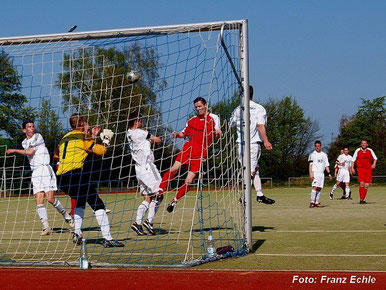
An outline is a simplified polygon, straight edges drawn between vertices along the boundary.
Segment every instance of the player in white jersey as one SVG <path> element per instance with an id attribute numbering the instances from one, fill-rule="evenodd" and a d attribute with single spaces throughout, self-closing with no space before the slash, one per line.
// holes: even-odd
<path id="1" fill-rule="evenodd" d="M 60 213 L 68 224 L 72 227 L 74 227 L 73 219 L 67 212 L 58 199 L 54 198 L 54 193 L 57 189 L 56 176 L 50 164 L 50 157 L 43 138 L 40 133 L 35 133 L 34 121 L 25 121 L 22 125 L 26 138 L 23 140 L 22 144 L 23 150 L 19 149 L 8 149 L 5 153 L 10 154 L 15 153 L 27 156 L 32 172 L 31 180 L 33 185 L 33 193 L 35 197 L 37 206 L 37 213 L 43 225 L 43 229 L 40 235 L 50 235 L 52 231 L 48 221 L 47 212 L 44 203 L 44 197 L 46 196 L 48 202 L 54 206 L 56 210 Z"/>
<path id="2" fill-rule="evenodd" d="M 250 142 L 251 174 L 253 182 L 257 195 L 257 203 L 274 204 L 276 201 L 265 196 L 262 191 L 261 180 L 259 174 L 259 167 L 258 163 L 261 153 L 261 145 L 264 144 L 264 147 L 268 150 L 272 150 L 272 145 L 269 141 L 266 132 L 267 115 L 264 107 L 252 101 L 253 95 L 253 87 L 249 86 L 250 100 Z M 241 125 L 242 111 L 239 105 L 232 113 L 229 125 L 232 127 L 236 126 L 238 137 L 236 141 L 238 143 L 239 151 L 239 161 L 242 162 L 241 141 Z"/>
<path id="3" fill-rule="evenodd" d="M 338 186 L 342 183 L 346 184 L 345 185 L 345 195 L 343 195 L 341 199 L 350 199 L 350 172 L 349 170 L 352 163 L 352 157 L 353 156 L 349 155 L 349 150 L 346 146 L 343 150 L 343 154 L 339 155 L 338 159 L 337 159 L 336 163 L 338 167 L 338 171 L 336 179 L 336 183 L 333 187 L 329 195 L 330 199 L 333 199 L 333 195 Z"/>
<path id="4" fill-rule="evenodd" d="M 310 204 L 310 208 L 315 207 L 321 207 L 320 200 L 320 192 L 324 185 L 324 171 L 326 170 L 328 173 L 329 179 L 332 180 L 331 172 L 330 171 L 328 159 L 326 153 L 321 151 L 322 146 L 320 141 L 315 141 L 314 145 L 316 150 L 310 154 L 308 159 L 309 163 L 309 175 L 312 182 L 311 200 Z"/>
<path id="5" fill-rule="evenodd" d="M 163 194 L 158 194 L 158 192 L 162 191 L 159 187 L 161 180 L 160 174 L 154 163 L 154 156 L 151 147 L 151 143 L 161 143 L 161 138 L 154 136 L 142 129 L 142 120 L 138 112 L 133 112 L 129 118 L 129 129 L 127 132 L 127 137 L 131 155 L 135 163 L 136 176 L 140 187 L 140 191 L 144 198 L 143 202 L 139 206 L 137 212 L 136 220 L 130 227 L 139 235 L 147 235 L 143 230 L 142 225 L 148 230 L 150 234 L 154 235 L 156 234 L 153 227 L 153 220 L 155 215 L 159 208 L 163 198 Z M 148 217 L 144 222 L 143 219 L 148 210 Z"/>

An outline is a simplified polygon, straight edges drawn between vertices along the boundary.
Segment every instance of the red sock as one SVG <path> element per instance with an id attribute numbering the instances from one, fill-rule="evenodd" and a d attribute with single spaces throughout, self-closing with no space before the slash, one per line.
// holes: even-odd
<path id="1" fill-rule="evenodd" d="M 361 186 L 359 188 L 359 192 L 360 200 L 364 200 L 365 196 L 365 188 Z"/>
<path id="2" fill-rule="evenodd" d="M 172 172 L 171 170 L 167 170 L 169 171 L 165 172 L 162 178 L 162 180 L 159 187 L 163 190 L 166 191 L 169 181 L 174 178 L 174 177 L 176 173 L 177 172 Z"/>
<path id="3" fill-rule="evenodd" d="M 74 216 L 74 212 L 76 205 L 76 199 L 71 198 L 71 210 L 70 215 L 73 216 Z"/>
<path id="4" fill-rule="evenodd" d="M 364 187 L 363 190 L 363 199 L 361 200 L 365 200 L 366 198 L 367 193 L 368 189 Z"/>
<path id="5" fill-rule="evenodd" d="M 178 200 L 182 198 L 189 190 L 189 185 L 188 185 L 184 183 L 178 190 L 178 192 L 176 198 Z"/>

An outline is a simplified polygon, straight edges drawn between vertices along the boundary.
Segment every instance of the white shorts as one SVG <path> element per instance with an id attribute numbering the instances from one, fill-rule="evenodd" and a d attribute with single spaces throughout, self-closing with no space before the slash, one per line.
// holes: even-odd
<path id="1" fill-rule="evenodd" d="M 159 186 L 161 181 L 161 177 L 159 172 L 155 165 L 152 163 L 146 163 L 146 165 L 144 166 L 135 166 L 137 179 L 140 186 L 140 191 L 141 195 L 146 196 L 150 196 L 156 193 L 160 190 Z"/>
<path id="2" fill-rule="evenodd" d="M 323 188 L 324 186 L 324 173 L 321 173 L 313 172 L 314 178 L 312 182 L 312 187 L 316 187 Z"/>
<path id="3" fill-rule="evenodd" d="M 50 165 L 46 165 L 44 166 L 40 166 L 37 168 L 33 170 L 31 179 L 33 186 L 33 194 L 35 194 L 39 192 L 43 192 L 56 191 L 57 189 L 57 183 L 56 176 L 51 166 Z"/>
<path id="4" fill-rule="evenodd" d="M 349 171 L 344 169 L 340 169 L 338 172 L 336 180 L 340 182 L 349 183 L 350 181 L 350 176 Z"/>
<path id="5" fill-rule="evenodd" d="M 259 169 L 258 161 L 261 155 L 261 147 L 260 143 L 251 143 L 250 146 L 250 150 L 251 168 L 251 174 Z M 239 162 L 242 163 L 241 147 L 239 143 Z"/>

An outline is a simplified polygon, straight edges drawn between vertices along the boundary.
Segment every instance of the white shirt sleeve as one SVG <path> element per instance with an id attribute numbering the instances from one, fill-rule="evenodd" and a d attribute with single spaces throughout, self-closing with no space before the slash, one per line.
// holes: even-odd
<path id="1" fill-rule="evenodd" d="M 267 121 L 267 116 L 265 108 L 261 106 L 261 108 L 260 108 L 258 113 L 257 116 L 255 116 L 257 120 L 257 124 L 260 125 L 266 125 Z"/>
<path id="2" fill-rule="evenodd" d="M 216 114 L 211 113 L 208 115 L 212 118 L 213 118 L 215 125 L 215 130 L 221 130 L 220 119 Z"/>
<path id="3" fill-rule="evenodd" d="M 328 159 L 327 154 L 324 154 L 325 163 L 324 161 L 325 165 L 325 167 L 329 166 L 330 165 Z"/>
<path id="4" fill-rule="evenodd" d="M 377 157 L 372 149 L 368 148 L 368 149 L 371 153 L 374 160 L 377 160 Z"/>
<path id="5" fill-rule="evenodd" d="M 33 137 L 31 139 L 29 143 L 29 148 L 35 148 L 41 145 L 45 145 L 44 140 L 41 134 L 37 133 L 35 133 Z"/>
<path id="6" fill-rule="evenodd" d="M 358 153 L 360 149 L 359 147 L 357 150 L 356 148 L 356 152 L 355 150 L 352 161 L 354 163 L 356 161 Z"/>
<path id="7" fill-rule="evenodd" d="M 232 113 L 229 123 L 229 126 L 232 127 L 236 126 L 240 121 L 239 115 L 240 113 L 240 107 L 237 107 Z"/>

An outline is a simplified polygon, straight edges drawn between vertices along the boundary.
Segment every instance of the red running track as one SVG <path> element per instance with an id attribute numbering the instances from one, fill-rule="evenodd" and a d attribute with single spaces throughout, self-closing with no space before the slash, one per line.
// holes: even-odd
<path id="1" fill-rule="evenodd" d="M 0 268 L 0 289 L 53 289 L 57 290 L 64 289 L 105 289 L 109 290 L 122 289 L 177 289 L 181 290 L 196 289 L 200 290 L 209 289 L 311 289 L 386 289 L 386 272 L 356 272 L 282 271 L 255 271 L 227 270 L 166 270 L 100 269 L 80 270 L 69 268 Z"/>

